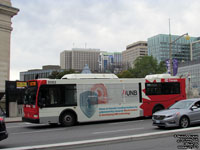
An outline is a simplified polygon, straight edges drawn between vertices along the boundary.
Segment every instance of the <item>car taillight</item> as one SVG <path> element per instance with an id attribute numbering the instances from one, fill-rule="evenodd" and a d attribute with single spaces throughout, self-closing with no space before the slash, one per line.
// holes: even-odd
<path id="1" fill-rule="evenodd" d="M 2 117 L 0 117 L 0 121 L 3 121 L 5 119 Z"/>

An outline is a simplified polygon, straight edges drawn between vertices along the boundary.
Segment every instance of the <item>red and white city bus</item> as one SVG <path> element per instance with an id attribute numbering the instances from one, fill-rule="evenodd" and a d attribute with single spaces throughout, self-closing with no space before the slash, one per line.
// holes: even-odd
<path id="1" fill-rule="evenodd" d="M 23 121 L 35 123 L 59 123 L 65 126 L 71 126 L 78 122 L 85 122 L 109 120 L 117 119 L 134 118 L 144 116 L 151 116 L 153 112 L 166 108 L 180 100 L 186 99 L 185 84 L 185 79 L 170 76 L 165 74 L 155 75 L 150 75 L 145 78 L 129 79 L 121 79 L 112 74 L 69 74 L 71 75 L 66 75 L 61 79 L 40 79 L 28 81 L 28 86 L 25 95 L 24 106 L 23 108 L 24 112 Z"/>

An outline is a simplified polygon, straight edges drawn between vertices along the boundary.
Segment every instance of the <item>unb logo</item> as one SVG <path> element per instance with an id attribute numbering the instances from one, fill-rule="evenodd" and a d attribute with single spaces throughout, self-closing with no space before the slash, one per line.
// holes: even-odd
<path id="1" fill-rule="evenodd" d="M 95 92 L 89 91 L 87 91 L 80 94 L 80 107 L 83 113 L 89 118 L 91 118 L 94 114 L 96 111 L 97 106 L 98 102 L 98 96 Z"/>

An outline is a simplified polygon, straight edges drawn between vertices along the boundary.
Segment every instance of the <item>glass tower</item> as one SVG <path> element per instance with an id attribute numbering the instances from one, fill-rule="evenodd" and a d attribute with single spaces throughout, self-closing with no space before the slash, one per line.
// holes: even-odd
<path id="1" fill-rule="evenodd" d="M 151 55 L 154 57 L 158 60 L 158 62 L 162 61 L 166 61 L 166 59 L 169 59 L 169 35 L 165 34 L 161 34 L 148 38 L 148 55 L 151 56 Z M 197 40 L 198 39 L 194 37 L 190 37 L 190 40 L 187 40 L 183 37 L 181 38 L 172 44 L 172 58 L 174 58 L 178 60 L 178 62 L 182 62 L 189 61 L 190 59 L 190 43 L 191 43 Z M 172 42 L 178 38 L 180 36 L 178 35 L 171 35 Z"/>

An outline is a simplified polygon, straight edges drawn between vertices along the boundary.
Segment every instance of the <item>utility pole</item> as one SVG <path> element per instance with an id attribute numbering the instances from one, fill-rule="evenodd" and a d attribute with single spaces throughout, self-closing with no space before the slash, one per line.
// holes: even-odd
<path id="1" fill-rule="evenodd" d="M 170 73 L 173 77 L 173 70 L 172 57 L 172 43 L 171 34 L 170 21 L 170 17 L 169 20 L 169 57 L 170 67 L 169 65 L 170 69 Z"/>

